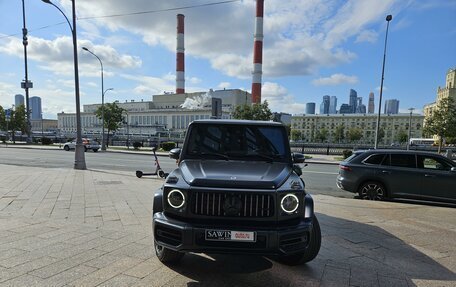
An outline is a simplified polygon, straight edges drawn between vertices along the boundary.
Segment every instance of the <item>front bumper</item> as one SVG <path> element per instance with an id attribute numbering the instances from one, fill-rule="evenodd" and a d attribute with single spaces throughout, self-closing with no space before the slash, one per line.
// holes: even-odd
<path id="1" fill-rule="evenodd" d="M 158 212 L 153 215 L 153 229 L 155 242 L 165 247 L 175 251 L 186 252 L 209 253 L 234 253 L 264 255 L 289 255 L 303 252 L 308 248 L 312 226 L 312 222 L 311 218 L 300 220 L 298 224 L 292 226 L 282 227 L 245 227 L 221 225 L 213 225 L 192 224 L 171 218 L 167 217 L 163 212 Z M 256 232 L 256 242 L 221 241 L 210 241 L 205 239 L 205 231 L 208 230 L 229 230 L 252 231 Z"/>

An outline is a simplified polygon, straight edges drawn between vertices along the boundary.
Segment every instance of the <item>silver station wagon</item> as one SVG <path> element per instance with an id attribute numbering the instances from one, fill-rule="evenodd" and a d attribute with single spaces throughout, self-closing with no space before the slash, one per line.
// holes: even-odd
<path id="1" fill-rule="evenodd" d="M 369 150 L 367 151 L 358 151 L 344 161 L 340 165 L 339 174 L 336 181 L 338 187 L 349 192 L 358 193 L 361 198 L 372 200 L 382 200 L 388 198 L 406 198 L 422 200 L 456 202 L 456 162 L 435 153 L 418 151 L 386 150 Z"/>

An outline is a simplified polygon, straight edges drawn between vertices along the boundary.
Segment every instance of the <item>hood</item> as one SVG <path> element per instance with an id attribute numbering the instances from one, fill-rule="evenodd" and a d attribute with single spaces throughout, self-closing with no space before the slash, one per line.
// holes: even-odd
<path id="1" fill-rule="evenodd" d="M 185 181 L 192 186 L 239 188 L 268 189 L 274 189 L 283 184 L 290 174 L 292 170 L 289 164 L 277 162 L 272 163 L 253 161 L 235 161 L 213 160 L 208 161 L 194 160 L 186 160 L 180 163 L 180 168 Z"/>

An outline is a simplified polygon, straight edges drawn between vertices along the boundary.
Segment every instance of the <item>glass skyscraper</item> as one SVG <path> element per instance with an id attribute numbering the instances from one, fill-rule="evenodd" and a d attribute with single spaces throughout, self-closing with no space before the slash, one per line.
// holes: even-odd
<path id="1" fill-rule="evenodd" d="M 35 97 L 31 97 L 29 98 L 30 104 L 30 116 L 31 120 L 40 120 L 42 116 L 42 113 L 41 98 L 36 96 Z"/>

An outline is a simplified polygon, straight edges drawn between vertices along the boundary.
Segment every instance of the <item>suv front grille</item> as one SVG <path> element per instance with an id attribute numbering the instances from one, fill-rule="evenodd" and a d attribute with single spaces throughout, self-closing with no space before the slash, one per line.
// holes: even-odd
<path id="1" fill-rule="evenodd" d="M 274 197 L 270 194 L 246 193 L 213 192 L 202 192 L 198 191 L 193 193 L 191 208 L 192 213 L 196 215 L 208 216 L 227 217 L 258 218 L 264 218 L 274 216 Z"/>

